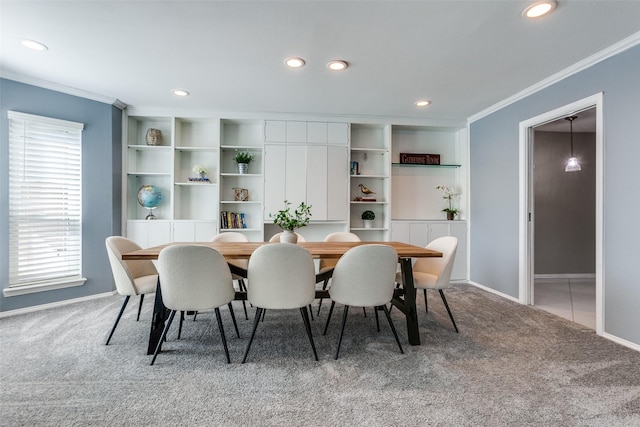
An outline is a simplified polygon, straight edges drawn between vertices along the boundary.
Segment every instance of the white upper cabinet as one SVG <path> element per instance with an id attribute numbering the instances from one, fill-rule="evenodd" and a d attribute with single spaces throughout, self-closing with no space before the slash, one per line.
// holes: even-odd
<path id="1" fill-rule="evenodd" d="M 284 143 L 313 144 L 349 145 L 349 124 L 336 122 L 316 122 L 294 121 L 268 120 L 265 123 L 265 143 Z"/>

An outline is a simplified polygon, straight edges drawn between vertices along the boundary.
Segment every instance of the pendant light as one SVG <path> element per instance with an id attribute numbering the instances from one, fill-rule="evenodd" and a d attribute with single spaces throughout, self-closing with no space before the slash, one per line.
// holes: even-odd
<path id="1" fill-rule="evenodd" d="M 577 119 L 577 116 L 571 116 L 569 117 L 565 117 L 565 120 L 568 120 L 570 123 L 570 130 L 571 152 L 571 156 L 568 160 L 567 164 L 565 168 L 565 172 L 571 172 L 580 171 L 581 167 L 576 157 L 574 157 L 573 150 L 573 120 Z"/>

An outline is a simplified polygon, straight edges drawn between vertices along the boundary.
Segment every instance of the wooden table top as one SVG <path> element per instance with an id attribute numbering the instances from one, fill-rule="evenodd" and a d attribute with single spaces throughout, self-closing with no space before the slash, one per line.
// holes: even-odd
<path id="1" fill-rule="evenodd" d="M 400 258 L 442 257 L 442 253 L 422 247 L 400 242 L 388 241 L 380 242 L 299 242 L 298 245 L 307 249 L 314 258 L 339 258 L 348 250 L 353 247 L 366 244 L 381 244 L 388 245 L 394 248 Z M 258 242 L 187 242 L 183 243 L 179 242 L 175 242 L 130 252 L 122 255 L 123 260 L 156 260 L 161 250 L 169 245 L 184 244 L 206 246 L 216 249 L 227 259 L 249 259 L 254 250 L 259 247 L 268 244 L 278 244 L 280 243 Z"/>

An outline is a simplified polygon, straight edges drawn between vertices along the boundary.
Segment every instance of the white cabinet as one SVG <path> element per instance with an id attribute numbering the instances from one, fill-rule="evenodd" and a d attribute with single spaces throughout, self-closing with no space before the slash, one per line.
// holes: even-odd
<path id="1" fill-rule="evenodd" d="M 171 222 L 164 220 L 131 220 L 126 222 L 127 231 L 126 236 L 137 243 L 143 248 L 160 245 L 172 241 L 172 237 Z"/>
<path id="2" fill-rule="evenodd" d="M 285 199 L 296 207 L 302 202 L 312 206 L 312 221 L 347 221 L 347 189 L 348 182 L 347 171 L 348 159 L 346 147 L 321 145 L 301 145 L 265 144 L 265 220 L 271 220 L 269 214 L 273 214 L 283 208 Z"/>
<path id="3" fill-rule="evenodd" d="M 348 145 L 349 141 L 349 124 L 337 122 L 316 122 L 294 121 L 268 120 L 265 123 L 265 136 L 264 141 L 267 143 L 287 143 L 344 145 Z"/>
<path id="4" fill-rule="evenodd" d="M 430 242 L 440 237 L 447 236 L 455 236 L 458 240 L 458 244 L 452 272 L 451 280 L 467 280 L 467 226 L 466 221 L 391 221 L 391 240 L 408 243 L 419 246 L 424 247 Z"/>

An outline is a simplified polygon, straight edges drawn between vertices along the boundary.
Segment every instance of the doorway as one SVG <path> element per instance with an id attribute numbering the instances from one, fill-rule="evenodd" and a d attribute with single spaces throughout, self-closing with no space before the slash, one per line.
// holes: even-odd
<path id="1" fill-rule="evenodd" d="M 530 305 L 540 305 L 555 306 L 556 314 L 585 325 L 585 313 L 575 313 L 584 308 L 580 306 L 588 296 L 591 282 L 591 307 L 595 306 L 595 317 L 587 326 L 595 329 L 598 334 L 602 334 L 603 327 L 602 266 L 603 135 L 602 122 L 602 94 L 597 94 L 530 119 L 520 123 L 520 302 Z M 571 123 L 574 138 L 591 138 L 592 153 L 582 172 L 564 172 L 564 165 L 569 155 L 569 125 L 565 117 L 576 116 L 583 117 L 580 127 L 576 126 L 578 119 Z M 580 181 L 591 180 L 589 200 L 584 200 L 585 194 L 565 194 L 565 199 L 557 198 L 572 185 L 576 186 Z M 557 302 L 543 293 L 544 289 L 554 292 Z M 595 133 L 595 137 L 584 134 L 585 126 Z M 579 233 L 579 227 L 590 227 L 589 233 Z M 562 297 L 569 304 L 563 308 L 560 303 Z M 584 239 L 579 242 L 569 239 Z"/>

